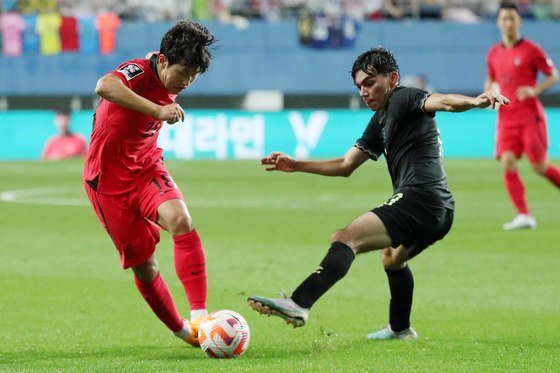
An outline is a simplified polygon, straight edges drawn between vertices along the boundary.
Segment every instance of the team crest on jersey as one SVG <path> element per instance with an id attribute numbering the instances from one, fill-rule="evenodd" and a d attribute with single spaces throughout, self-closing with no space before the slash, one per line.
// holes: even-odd
<path id="1" fill-rule="evenodd" d="M 521 61 L 521 57 L 515 57 L 514 61 L 514 65 L 517 67 L 521 65 L 522 59 Z"/>
<path id="2" fill-rule="evenodd" d="M 141 74 L 145 71 L 143 69 L 136 64 L 132 63 L 130 63 L 123 66 L 117 70 L 117 71 L 121 73 L 126 77 L 127 81 L 128 81 Z"/>

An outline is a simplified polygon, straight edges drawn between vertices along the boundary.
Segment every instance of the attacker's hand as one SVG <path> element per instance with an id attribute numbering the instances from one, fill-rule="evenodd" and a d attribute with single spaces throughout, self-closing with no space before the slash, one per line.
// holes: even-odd
<path id="1" fill-rule="evenodd" d="M 165 121 L 169 124 L 173 124 L 179 121 L 183 121 L 185 115 L 184 111 L 180 105 L 176 103 L 172 103 L 172 104 L 161 106 L 158 111 L 156 118 L 160 120 Z"/>
<path id="2" fill-rule="evenodd" d="M 296 160 L 283 153 L 279 152 L 273 152 L 266 157 L 261 159 L 261 165 L 265 165 L 270 166 L 265 168 L 266 171 L 278 171 L 291 172 L 295 171 Z"/>

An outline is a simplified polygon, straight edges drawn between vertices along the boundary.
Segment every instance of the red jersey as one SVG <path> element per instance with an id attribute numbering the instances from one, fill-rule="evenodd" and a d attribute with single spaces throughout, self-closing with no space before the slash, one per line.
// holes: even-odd
<path id="1" fill-rule="evenodd" d="M 124 193 L 135 187 L 135 181 L 142 171 L 155 164 L 162 156 L 162 149 L 157 147 L 157 140 L 162 122 L 148 115 L 122 107 L 105 99 L 101 99 L 95 113 L 90 146 L 85 164 L 84 179 L 95 185 L 98 193 L 113 195 Z M 155 62 L 158 56 L 154 56 L 152 60 L 142 59 L 136 59 L 124 63 L 111 73 L 119 78 L 126 86 L 139 95 L 159 105 L 167 105 L 173 103 L 177 95 L 168 92 L 158 77 Z"/>
<path id="2" fill-rule="evenodd" d="M 87 145 L 83 137 L 77 134 L 56 136 L 49 139 L 45 146 L 43 153 L 43 159 L 48 160 L 54 160 L 77 157 L 82 157 L 86 155 L 87 149 Z"/>
<path id="3" fill-rule="evenodd" d="M 487 66 L 489 78 L 498 83 L 502 94 L 510 99 L 510 104 L 499 106 L 499 125 L 506 126 L 520 126 L 528 122 L 524 118 L 532 118 L 536 115 L 544 116 L 544 111 L 542 105 L 537 97 L 529 98 L 521 101 L 517 97 L 517 89 L 521 86 L 528 86 L 535 87 L 539 70 L 547 75 L 551 74 L 554 68 L 554 64 L 540 46 L 525 39 L 521 39 L 511 48 L 507 48 L 501 43 L 497 44 L 490 49 L 487 56 Z"/>

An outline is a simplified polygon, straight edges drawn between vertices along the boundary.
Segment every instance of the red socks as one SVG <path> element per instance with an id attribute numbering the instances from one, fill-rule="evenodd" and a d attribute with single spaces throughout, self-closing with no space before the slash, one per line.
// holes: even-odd
<path id="1" fill-rule="evenodd" d="M 546 169 L 545 173 L 545 177 L 554 184 L 558 187 L 560 188 L 560 168 L 551 165 Z"/>
<path id="2" fill-rule="evenodd" d="M 529 212 L 525 195 L 525 189 L 522 181 L 517 171 L 511 172 L 504 172 L 504 177 L 506 189 L 512 202 L 517 210 L 519 214 L 528 214 Z"/>
<path id="3" fill-rule="evenodd" d="M 176 272 L 185 290 L 189 303 L 191 311 L 201 309 L 206 309 L 207 291 L 207 282 L 206 261 L 203 247 L 199 237 L 195 229 L 187 233 L 174 237 L 174 259 Z"/>
<path id="4" fill-rule="evenodd" d="M 153 311 L 162 322 L 173 332 L 179 332 L 183 327 L 183 321 L 177 310 L 168 287 L 166 283 L 159 273 L 151 282 L 147 283 L 140 281 L 135 275 L 134 278 L 135 284 L 142 295 Z"/>
<path id="5" fill-rule="evenodd" d="M 191 311 L 196 310 L 205 310 L 207 297 L 207 281 L 205 255 L 201 242 L 196 230 L 184 234 L 173 238 L 174 242 L 175 265 L 177 274 L 183 285 L 189 302 Z M 136 286 L 150 307 L 157 316 L 171 331 L 175 333 L 183 329 L 183 321 L 177 310 L 168 287 L 166 283 L 159 273 L 150 283 L 141 282 L 135 275 L 134 279 Z"/>

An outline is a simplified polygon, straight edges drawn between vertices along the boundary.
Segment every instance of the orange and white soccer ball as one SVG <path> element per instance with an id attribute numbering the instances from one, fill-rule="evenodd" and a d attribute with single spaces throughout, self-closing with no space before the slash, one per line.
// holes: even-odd
<path id="1" fill-rule="evenodd" d="M 218 310 L 210 313 L 200 325 L 198 335 L 200 346 L 210 357 L 217 358 L 231 358 L 238 357 L 244 354 L 249 346 L 250 338 L 250 332 L 248 324 L 244 318 L 239 314 L 230 310 Z"/>

